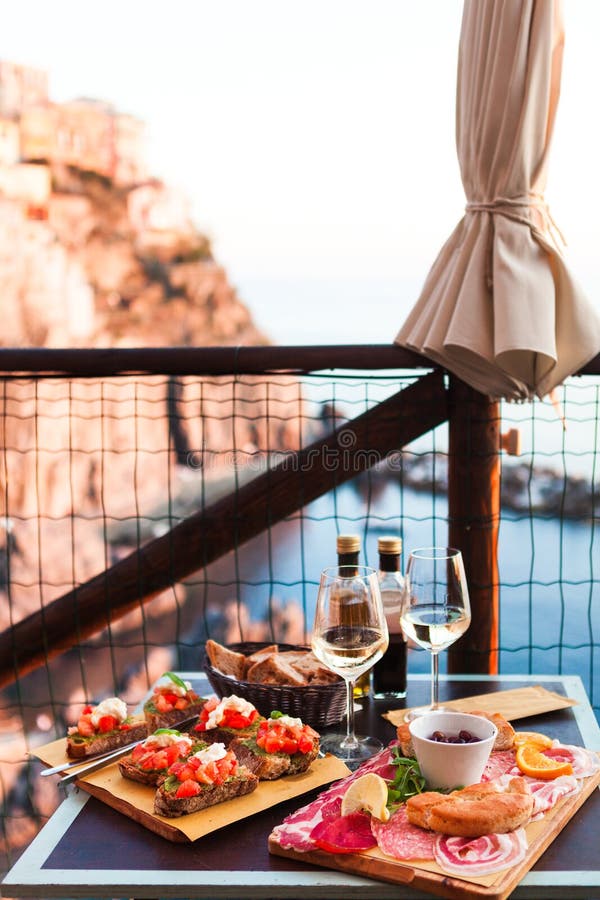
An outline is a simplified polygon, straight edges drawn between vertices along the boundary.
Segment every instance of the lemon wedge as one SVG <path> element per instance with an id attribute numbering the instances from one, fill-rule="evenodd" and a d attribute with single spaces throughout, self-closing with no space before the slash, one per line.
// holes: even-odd
<path id="1" fill-rule="evenodd" d="M 361 776 L 351 783 L 342 799 L 341 814 L 345 815 L 362 810 L 368 812 L 373 816 L 383 822 L 389 820 L 390 814 L 387 808 L 388 790 L 386 781 L 376 773 L 370 772 Z"/>
<path id="2" fill-rule="evenodd" d="M 515 732 L 514 739 L 515 746 L 518 747 L 524 744 L 529 744 L 539 749 L 552 747 L 553 740 L 544 734 L 536 732 L 522 731 L 524 732 Z"/>

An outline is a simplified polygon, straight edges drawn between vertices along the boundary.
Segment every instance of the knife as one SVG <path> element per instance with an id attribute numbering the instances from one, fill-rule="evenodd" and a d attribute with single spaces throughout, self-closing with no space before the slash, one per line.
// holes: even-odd
<path id="1" fill-rule="evenodd" d="M 68 783 L 81 774 L 93 771 L 111 760 L 127 753 L 152 735 L 146 735 L 146 737 L 140 739 L 122 746 L 114 750 L 106 751 L 102 753 L 61 764 L 53 767 L 45 769 L 38 774 L 45 776 L 51 775 L 77 767 L 78 771 L 71 776 L 68 781 L 64 777 L 60 783 L 64 784 Z M 175 724 L 179 730 L 185 726 L 191 725 L 198 720 L 199 715 L 195 715 Z"/>

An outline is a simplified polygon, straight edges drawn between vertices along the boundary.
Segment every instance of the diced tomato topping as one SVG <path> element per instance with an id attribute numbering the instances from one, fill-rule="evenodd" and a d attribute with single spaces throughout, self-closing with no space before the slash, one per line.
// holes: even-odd
<path id="1" fill-rule="evenodd" d="M 119 725 L 119 730 L 122 731 L 127 731 L 131 729 L 131 725 L 128 723 L 124 722 Z"/>
<path id="2" fill-rule="evenodd" d="M 256 739 L 258 745 L 268 753 L 282 752 L 291 755 L 298 752 L 307 753 L 313 749 L 314 741 L 319 735 L 308 725 L 296 726 L 291 726 L 264 721 L 260 723 Z"/>
<path id="3" fill-rule="evenodd" d="M 197 782 L 203 784 L 208 784 L 210 785 L 215 783 L 214 779 L 207 773 L 204 767 L 201 767 L 194 772 L 194 777 Z"/>
<path id="4" fill-rule="evenodd" d="M 181 744 L 170 744 L 165 750 L 167 761 L 166 765 L 167 767 L 171 765 L 179 759 L 179 757 L 185 754 L 185 745 Z"/>
<path id="5" fill-rule="evenodd" d="M 194 780 L 195 776 L 195 771 L 190 765 L 184 764 L 181 769 L 177 774 L 177 776 L 180 781 L 184 781 L 189 779 Z"/>
<path id="6" fill-rule="evenodd" d="M 115 716 L 109 715 L 101 716 L 98 722 L 98 731 L 101 733 L 107 733 L 117 729 L 118 724 L 118 720 Z"/>
<path id="7" fill-rule="evenodd" d="M 197 756 L 193 756 L 186 760 L 174 763 L 168 770 L 168 774 L 174 776 L 181 782 L 194 781 L 200 784 L 222 784 L 225 780 L 236 772 L 238 767 L 238 762 L 233 752 L 228 751 L 224 758 L 203 764 Z"/>
<path id="8" fill-rule="evenodd" d="M 92 711 L 94 706 L 90 705 L 86 705 L 82 711 L 82 715 L 89 715 Z"/>
<path id="9" fill-rule="evenodd" d="M 155 705 L 158 711 L 162 713 L 169 712 L 174 708 L 169 702 L 165 695 L 161 693 L 159 693 L 155 696 L 154 701 Z"/>
<path id="10" fill-rule="evenodd" d="M 82 715 L 77 724 L 77 729 L 80 734 L 84 736 L 92 736 L 96 733 L 89 714 Z"/>
<path id="11" fill-rule="evenodd" d="M 178 788 L 176 792 L 176 798 L 185 798 L 197 796 L 201 790 L 200 785 L 195 781 L 187 779 Z"/>
<path id="12" fill-rule="evenodd" d="M 220 724 L 223 727 L 241 729 L 246 728 L 253 723 L 258 716 L 258 711 L 254 709 L 247 717 L 237 710 L 226 708 L 223 712 L 222 720 Z M 209 699 L 203 707 L 200 713 L 200 721 L 195 727 L 195 731 L 202 732 L 206 731 L 206 723 L 210 714 L 218 705 L 221 701 L 214 697 Z"/>

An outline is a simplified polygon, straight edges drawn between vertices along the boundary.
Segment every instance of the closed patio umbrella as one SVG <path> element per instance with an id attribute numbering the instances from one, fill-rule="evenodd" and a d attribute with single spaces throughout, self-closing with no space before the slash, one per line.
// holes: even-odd
<path id="1" fill-rule="evenodd" d="M 550 144 L 559 97 L 564 37 L 561 0 L 465 0 L 459 51 L 456 121 L 457 150 L 467 202 L 464 216 L 444 246 L 429 273 L 419 298 L 395 341 L 438 362 L 476 389 L 494 398 L 523 399 L 542 397 L 600 352 L 600 317 L 571 275 L 562 254 L 562 240 L 544 200 Z"/>

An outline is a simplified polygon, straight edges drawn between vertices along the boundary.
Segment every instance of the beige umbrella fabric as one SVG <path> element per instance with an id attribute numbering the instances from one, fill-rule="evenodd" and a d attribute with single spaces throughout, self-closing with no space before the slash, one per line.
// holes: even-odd
<path id="1" fill-rule="evenodd" d="M 419 299 L 397 336 L 395 341 L 440 363 L 476 389 L 495 398 L 524 399 L 545 395 L 600 352 L 600 317 L 571 276 L 561 252 L 562 239 L 544 202 L 549 148 L 559 96 L 564 38 L 561 0 L 465 0 L 459 51 L 456 122 L 458 155 L 467 201 L 466 214 L 447 241 L 429 273 Z"/>

